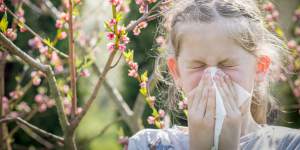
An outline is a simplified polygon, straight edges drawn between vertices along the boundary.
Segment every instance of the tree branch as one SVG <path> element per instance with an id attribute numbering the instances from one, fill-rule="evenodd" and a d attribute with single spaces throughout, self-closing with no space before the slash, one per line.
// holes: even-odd
<path id="1" fill-rule="evenodd" d="M 74 44 L 73 26 L 73 5 L 72 0 L 69 0 L 69 9 L 68 13 L 69 17 L 68 23 L 69 27 L 69 64 L 70 73 L 71 83 L 71 92 L 72 90 L 71 102 L 72 106 L 71 107 L 71 118 L 73 119 L 75 117 L 77 108 L 77 100 L 76 83 L 76 68 L 75 64 L 76 60 L 76 56 Z"/>
<path id="2" fill-rule="evenodd" d="M 46 73 L 51 93 L 52 97 L 53 98 L 54 98 L 56 103 L 59 120 L 63 131 L 65 134 L 66 128 L 69 124 L 68 120 L 65 113 L 64 112 L 64 107 L 62 101 L 61 96 L 56 83 L 56 79 L 53 72 L 51 67 L 43 64 L 34 59 L 30 56 L 24 52 L 19 48 L 12 42 L 7 38 L 5 36 L 3 33 L 0 33 L 0 45 L 1 45 L 7 49 L 7 51 L 11 53 L 12 54 L 17 56 L 23 60 L 31 66 L 42 71 Z"/>
<path id="3" fill-rule="evenodd" d="M 19 117 L 9 117 L 1 119 L 0 120 L 0 124 L 3 123 L 5 123 L 15 121 L 18 123 L 22 124 L 33 130 L 35 132 L 43 136 L 43 137 L 52 139 L 56 141 L 63 142 L 64 142 L 64 139 L 63 138 L 48 132 L 37 127 L 24 120 Z"/>

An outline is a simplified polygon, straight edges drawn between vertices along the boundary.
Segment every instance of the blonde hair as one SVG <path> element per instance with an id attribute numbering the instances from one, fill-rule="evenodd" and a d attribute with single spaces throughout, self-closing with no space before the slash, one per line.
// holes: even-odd
<path id="1" fill-rule="evenodd" d="M 164 49 L 166 49 L 165 53 L 160 54 L 159 61 L 161 65 L 166 65 L 166 59 L 170 54 L 177 58 L 180 53 L 179 49 L 178 28 L 181 24 L 192 23 L 201 23 L 205 24 L 221 21 L 223 27 L 235 41 L 247 51 L 256 56 L 266 55 L 271 58 L 271 64 L 265 80 L 260 83 L 256 83 L 253 92 L 250 111 L 255 121 L 262 124 L 267 122 L 267 114 L 271 109 L 269 108 L 277 108 L 275 104 L 276 100 L 270 93 L 270 84 L 276 81 L 274 76 L 283 70 L 287 70 L 284 67 L 286 62 L 285 61 L 289 53 L 284 41 L 266 28 L 262 13 L 258 7 L 259 2 L 252 0 L 174 0 L 168 10 L 163 13 L 164 16 L 162 21 L 163 33 L 166 39 L 166 41 Z M 170 75 L 162 74 L 161 70 L 158 69 L 161 80 L 169 87 L 168 94 L 167 106 L 169 110 L 176 110 L 179 97 L 178 91 L 181 90 L 176 87 L 172 78 Z"/>

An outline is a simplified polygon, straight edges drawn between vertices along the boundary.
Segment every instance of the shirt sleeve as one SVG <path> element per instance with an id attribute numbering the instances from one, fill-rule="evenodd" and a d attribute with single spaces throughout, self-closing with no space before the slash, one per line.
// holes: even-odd
<path id="1" fill-rule="evenodd" d="M 242 150 L 254 150 L 264 149 L 285 150 L 300 150 L 300 132 L 298 129 L 294 129 L 286 127 L 278 126 L 270 126 L 263 128 L 256 132 L 241 138 L 241 143 L 240 145 Z"/>

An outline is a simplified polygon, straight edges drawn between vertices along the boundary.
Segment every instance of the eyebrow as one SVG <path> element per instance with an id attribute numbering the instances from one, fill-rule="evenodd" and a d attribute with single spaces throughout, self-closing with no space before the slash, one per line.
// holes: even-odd
<path id="1" fill-rule="evenodd" d="M 205 63 L 203 61 L 199 60 L 195 60 L 191 61 L 191 63 Z M 230 60 L 228 59 L 230 58 L 227 58 L 223 60 L 218 63 L 223 63 Z M 233 60 L 233 57 L 229 57 L 232 58 Z M 202 59 L 204 58 L 199 58 Z"/>

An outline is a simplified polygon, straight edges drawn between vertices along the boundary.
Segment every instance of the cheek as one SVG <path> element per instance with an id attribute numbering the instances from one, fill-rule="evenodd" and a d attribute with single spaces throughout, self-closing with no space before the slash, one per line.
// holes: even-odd
<path id="1" fill-rule="evenodd" d="M 182 77 L 184 77 L 180 80 L 182 81 L 182 85 L 183 91 L 187 93 L 189 92 L 196 87 L 197 87 L 200 81 L 201 77 L 203 73 L 203 71 L 195 71 L 193 72 L 188 72 L 182 73 Z"/>
<path id="2" fill-rule="evenodd" d="M 229 71 L 225 72 L 226 74 L 230 76 L 233 81 L 241 86 L 249 92 L 251 92 L 254 82 L 255 78 L 255 75 L 251 74 L 249 71 L 243 70 L 237 70 L 235 71 Z"/>

